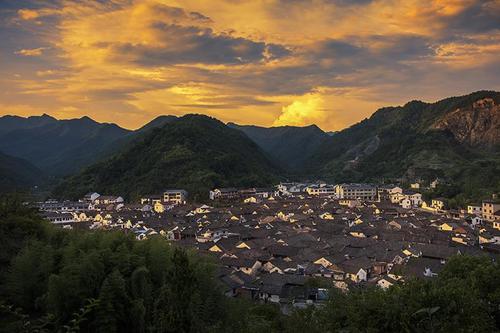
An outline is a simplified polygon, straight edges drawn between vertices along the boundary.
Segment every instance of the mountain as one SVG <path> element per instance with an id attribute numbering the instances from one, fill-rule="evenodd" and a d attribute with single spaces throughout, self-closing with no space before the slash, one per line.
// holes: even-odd
<path id="1" fill-rule="evenodd" d="M 30 129 L 50 124 L 58 122 L 56 121 L 58 120 L 46 114 L 41 115 L 43 116 L 32 116 L 25 118 L 24 117 L 7 115 L 0 118 L 0 136 L 14 130 L 25 129 Z"/>
<path id="2" fill-rule="evenodd" d="M 500 121 L 500 92 L 480 91 L 464 96 L 448 98 L 434 103 L 426 103 L 419 101 L 412 101 L 403 106 L 382 108 L 363 121 L 334 135 L 316 150 L 306 166 L 307 172 L 324 176 L 335 181 L 358 181 L 402 178 L 408 180 L 420 178 L 429 180 L 438 177 L 452 181 L 458 185 L 461 191 L 472 192 L 487 188 L 500 190 Z"/>
<path id="3" fill-rule="evenodd" d="M 235 186 L 267 186 L 276 180 L 277 169 L 266 157 L 259 147 L 242 132 L 227 126 L 215 119 L 200 115 L 187 115 L 167 123 L 162 128 L 155 128 L 131 141 L 125 149 L 108 159 L 90 166 L 80 173 L 65 180 L 54 190 L 54 196 L 77 198 L 89 191 L 123 195 L 129 198 L 134 198 L 141 194 L 154 193 L 166 188 L 177 187 L 187 189 L 193 199 L 205 199 L 209 189 L 214 187 Z"/>
<path id="4" fill-rule="evenodd" d="M 44 178 L 41 171 L 30 163 L 22 159 L 10 156 L 0 152 L 0 193 L 16 190 L 26 190 L 35 185 L 37 185 L 43 182 Z"/>
<path id="5" fill-rule="evenodd" d="M 329 135 L 315 125 L 303 127 L 286 126 L 269 128 L 254 126 L 243 126 L 228 122 L 228 126 L 239 130 L 243 132 L 268 154 L 276 163 L 291 172 L 300 172 L 313 153 L 324 143 L 329 139 Z"/>
<path id="6" fill-rule="evenodd" d="M 26 118 L 5 116 L 0 118 L 0 150 L 7 154 L 25 159 L 50 175 L 64 175 L 78 171 L 81 167 L 96 161 L 109 150 L 109 145 L 118 139 L 128 135 L 129 131 L 114 124 L 98 123 L 88 117 L 83 117 L 79 119 L 59 120 L 45 115 L 40 117 L 32 117 Z M 9 124 L 13 125 L 9 129 Z"/>
<path id="7" fill-rule="evenodd" d="M 135 131 L 137 133 L 144 133 L 154 128 L 157 128 L 162 127 L 166 124 L 171 122 L 177 119 L 177 117 L 176 116 L 168 115 L 164 115 L 156 118 L 151 121 L 145 125 Z"/>

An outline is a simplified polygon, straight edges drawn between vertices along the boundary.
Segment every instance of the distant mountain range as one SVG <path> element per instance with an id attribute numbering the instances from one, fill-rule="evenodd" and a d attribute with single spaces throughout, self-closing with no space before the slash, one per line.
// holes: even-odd
<path id="1" fill-rule="evenodd" d="M 263 149 L 267 153 L 268 157 L 274 161 L 284 169 L 292 173 L 300 173 L 311 157 L 318 149 L 321 146 L 330 140 L 330 136 L 315 125 L 304 127 L 285 126 L 268 128 L 255 126 L 243 126 L 229 123 L 228 126 L 239 130 L 243 132 Z"/>
<path id="2" fill-rule="evenodd" d="M 115 124 L 99 123 L 88 117 L 83 117 L 78 119 L 58 120 L 48 115 L 26 117 L 8 116 L 0 117 L 0 150 L 9 155 L 24 159 L 37 167 L 49 176 L 62 176 L 76 173 L 84 167 L 92 164 L 106 157 L 120 149 L 137 136 L 154 128 L 162 126 L 176 118 L 175 116 L 160 116 L 136 131 L 124 129 Z"/>
<path id="3" fill-rule="evenodd" d="M 87 117 L 68 120 L 58 120 L 47 115 L 32 117 L 27 118 L 8 116 L 0 118 L 0 150 L 7 154 L 24 159 L 36 166 L 47 174 L 56 176 L 70 174 L 78 171 L 84 166 L 91 164 L 104 156 L 113 142 L 128 135 L 130 131 L 124 129 L 114 124 L 101 124 Z"/>
<path id="4" fill-rule="evenodd" d="M 281 171 L 270 162 L 259 147 L 242 132 L 227 126 L 215 119 L 200 115 L 188 115 L 180 118 L 170 119 L 161 127 L 155 127 L 138 137 L 119 153 L 108 159 L 88 167 L 82 172 L 63 181 L 54 191 L 55 196 L 76 198 L 92 190 L 107 193 L 118 193 L 129 198 L 136 198 L 139 194 L 156 193 L 167 187 L 186 188 L 194 199 L 204 199 L 211 188 L 221 186 L 265 186 L 277 181 Z"/>
<path id="5" fill-rule="evenodd" d="M 480 91 L 464 96 L 448 98 L 435 103 L 412 101 L 403 106 L 381 108 L 369 118 L 342 131 L 326 133 L 316 126 L 298 127 L 288 126 L 267 128 L 230 123 L 226 125 L 209 117 L 191 115 L 179 118 L 172 116 L 160 116 L 136 131 L 130 131 L 113 124 L 100 124 L 86 117 L 70 120 L 57 120 L 47 115 L 27 118 L 8 116 L 0 117 L 0 150 L 9 155 L 24 159 L 47 174 L 55 176 L 73 175 L 60 185 L 55 193 L 75 195 L 86 189 L 134 195 L 155 190 L 159 187 L 181 186 L 195 191 L 213 186 L 264 185 L 267 180 L 287 177 L 292 179 L 319 178 L 333 182 L 350 181 L 385 181 L 441 178 L 451 180 L 458 185 L 458 191 L 479 195 L 487 191 L 500 191 L 500 93 L 492 91 Z"/>

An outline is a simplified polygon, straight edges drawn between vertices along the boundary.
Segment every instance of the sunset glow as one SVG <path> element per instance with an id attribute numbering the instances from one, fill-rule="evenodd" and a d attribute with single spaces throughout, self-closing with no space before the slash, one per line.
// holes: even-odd
<path id="1" fill-rule="evenodd" d="M 325 130 L 339 130 L 366 118 L 379 107 L 400 104 L 413 99 L 432 101 L 448 96 L 464 94 L 475 90 L 500 88 L 500 1 L 463 0 L 405 1 L 383 0 L 312 0 L 208 1 L 194 0 L 34 1 L 7 0 L 0 3 L 0 115 L 13 114 L 26 116 L 46 113 L 59 118 L 73 118 L 87 115 L 99 121 L 114 122 L 126 128 L 137 128 L 159 115 L 208 114 L 223 121 L 268 126 L 316 124 Z"/>

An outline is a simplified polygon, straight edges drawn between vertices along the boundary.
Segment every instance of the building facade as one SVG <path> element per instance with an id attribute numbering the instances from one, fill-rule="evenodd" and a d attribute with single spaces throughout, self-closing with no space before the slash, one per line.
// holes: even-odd
<path id="1" fill-rule="evenodd" d="M 338 198 L 343 199 L 357 199 L 373 201 L 377 199 L 377 189 L 375 186 L 368 184 L 341 184 L 335 186 L 335 192 Z"/>

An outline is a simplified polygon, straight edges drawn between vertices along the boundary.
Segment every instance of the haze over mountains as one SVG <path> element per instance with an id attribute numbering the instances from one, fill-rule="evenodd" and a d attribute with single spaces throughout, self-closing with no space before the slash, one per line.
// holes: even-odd
<path id="1" fill-rule="evenodd" d="M 184 187 L 194 191 L 215 186 L 265 185 L 269 180 L 319 178 L 334 182 L 347 181 L 379 181 L 399 179 L 453 179 L 463 191 L 484 191 L 500 187 L 500 92 L 480 91 L 464 96 L 450 98 L 434 103 L 412 101 L 403 106 L 382 108 L 367 119 L 335 134 L 325 133 L 316 126 L 297 127 L 289 126 L 269 128 L 222 123 L 206 116 L 189 115 L 184 117 L 160 116 L 136 131 L 127 130 L 112 124 L 100 124 L 86 117 L 70 120 L 57 120 L 47 115 L 27 118 L 8 116 L 0 117 L 0 152 L 23 159 L 47 175 L 55 177 L 74 175 L 58 186 L 57 194 L 74 196 L 90 189 L 131 195 L 159 190 L 164 187 Z"/>

